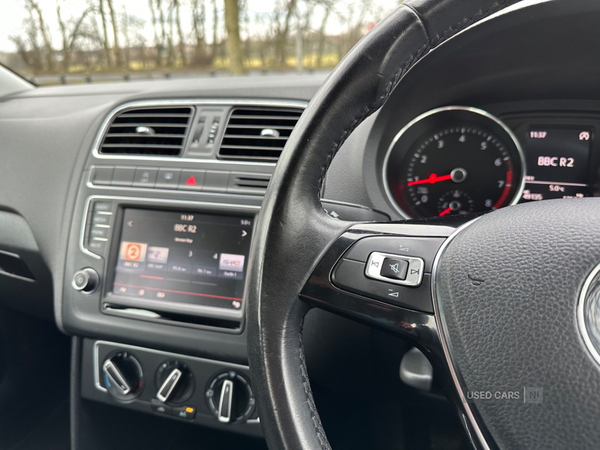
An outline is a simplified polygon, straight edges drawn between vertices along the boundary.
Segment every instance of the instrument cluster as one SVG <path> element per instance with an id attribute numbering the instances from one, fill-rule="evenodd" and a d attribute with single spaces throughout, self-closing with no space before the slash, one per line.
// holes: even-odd
<path id="1" fill-rule="evenodd" d="M 554 119 L 543 122 L 510 120 L 512 127 L 508 123 L 481 109 L 459 106 L 449 106 L 428 111 L 408 123 L 396 136 L 388 149 L 383 166 L 383 180 L 388 197 L 400 214 L 407 218 L 423 218 L 490 211 L 520 202 L 559 198 L 584 197 L 592 195 L 592 152 L 594 127 L 588 119 L 573 125 L 571 119 L 560 124 Z"/>

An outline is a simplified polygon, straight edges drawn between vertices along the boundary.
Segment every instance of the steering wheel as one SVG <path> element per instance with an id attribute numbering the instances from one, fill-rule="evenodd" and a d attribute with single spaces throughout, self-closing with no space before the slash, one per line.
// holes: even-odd
<path id="1" fill-rule="evenodd" d="M 279 161 L 262 206 L 250 260 L 250 280 L 248 300 L 248 334 L 250 366 L 261 422 L 269 448 L 301 450 L 330 449 L 312 395 L 302 346 L 302 323 L 306 312 L 315 306 L 411 339 L 445 379 L 449 398 L 455 403 L 475 448 L 596 448 L 600 438 L 600 378 L 596 298 L 600 296 L 600 284 L 597 267 L 600 262 L 600 201 L 594 198 L 536 202 L 506 208 L 469 220 L 412 221 L 393 223 L 346 223 L 326 215 L 319 201 L 322 182 L 331 161 L 350 133 L 367 117 L 382 106 L 409 69 L 434 48 L 465 28 L 516 2 L 497 0 L 408 0 L 364 37 L 334 70 L 308 106 L 292 134 Z M 387 257 L 417 272 L 407 274 L 404 285 L 382 281 L 379 264 Z"/>

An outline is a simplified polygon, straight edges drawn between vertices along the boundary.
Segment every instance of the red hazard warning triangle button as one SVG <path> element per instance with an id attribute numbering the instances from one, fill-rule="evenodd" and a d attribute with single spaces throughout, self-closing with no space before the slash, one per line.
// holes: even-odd
<path id="1" fill-rule="evenodd" d="M 181 175 L 179 187 L 180 190 L 202 190 L 204 182 L 205 175 L 205 171 L 199 170 L 183 170 Z"/>

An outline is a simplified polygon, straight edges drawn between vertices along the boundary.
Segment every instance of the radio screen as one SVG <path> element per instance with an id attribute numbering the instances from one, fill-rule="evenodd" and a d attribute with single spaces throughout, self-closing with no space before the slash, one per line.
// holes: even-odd
<path id="1" fill-rule="evenodd" d="M 125 209 L 112 293 L 122 296 L 233 309 L 241 309 L 253 219 L 249 218 L 182 212 L 183 213 L 135 209 Z"/>
<path id="2" fill-rule="evenodd" d="M 588 180 L 590 151 L 592 140 L 592 133 L 590 129 L 580 128 L 550 128 L 541 126 L 530 129 L 526 140 L 526 157 L 527 169 L 526 184 L 522 199 L 528 201 L 541 200 L 555 198 L 563 198 L 584 197 L 589 195 L 589 184 Z"/>

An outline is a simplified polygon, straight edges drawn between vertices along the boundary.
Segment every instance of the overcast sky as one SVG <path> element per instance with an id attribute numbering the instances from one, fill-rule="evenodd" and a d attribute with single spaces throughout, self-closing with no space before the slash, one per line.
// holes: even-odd
<path id="1" fill-rule="evenodd" d="M 21 34 L 22 24 L 27 15 L 25 7 L 25 0 L 0 0 L 1 5 L 0 22 L 0 51 L 12 52 L 16 50 L 13 44 L 8 36 Z M 152 41 L 151 15 L 148 6 L 148 0 L 114 0 L 117 11 L 122 12 L 125 4 L 128 15 L 132 14 L 147 22 L 143 33 L 150 45 Z M 44 18 L 49 25 L 52 36 L 53 44 L 56 49 L 60 44 L 60 39 L 58 33 L 56 17 L 56 0 L 37 0 L 44 13 Z M 59 0 L 62 14 L 64 19 L 77 15 L 87 7 L 88 2 L 84 0 Z M 248 10 L 251 16 L 257 14 L 265 14 L 274 9 L 275 0 L 247 0 Z M 369 3 L 377 10 L 379 15 L 383 12 L 390 12 L 398 1 L 392 0 L 370 0 Z M 329 34 L 335 34 L 341 30 L 343 26 L 338 17 L 332 17 L 328 24 Z M 185 8 L 182 14 L 182 20 L 185 29 L 189 31 L 191 27 L 189 17 L 185 16 Z M 317 9 L 312 19 L 316 24 L 320 23 L 321 14 Z M 211 27 L 210 20 L 211 14 L 210 3 L 207 1 L 209 36 Z M 339 0 L 341 5 L 353 2 L 357 3 L 361 0 Z M 187 5 L 189 1 L 185 0 L 181 3 Z M 218 4 L 222 5 L 222 0 L 218 0 Z M 339 9 L 344 12 L 345 7 Z M 314 28 L 318 28 L 317 24 Z"/>

